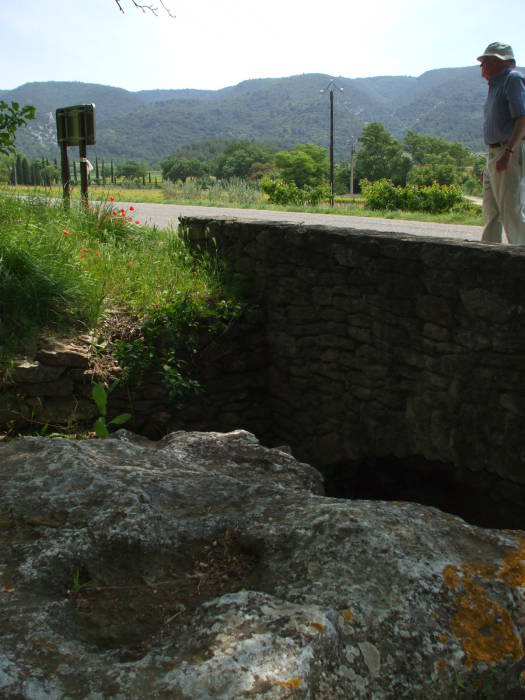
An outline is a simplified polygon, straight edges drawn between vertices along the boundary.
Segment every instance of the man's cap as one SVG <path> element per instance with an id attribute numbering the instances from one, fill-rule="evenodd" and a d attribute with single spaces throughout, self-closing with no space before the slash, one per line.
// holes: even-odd
<path id="1" fill-rule="evenodd" d="M 511 60 L 515 61 L 513 50 L 510 45 L 498 42 L 493 42 L 487 46 L 483 54 L 479 55 L 477 59 L 479 61 L 486 57 L 495 57 L 503 61 Z"/>

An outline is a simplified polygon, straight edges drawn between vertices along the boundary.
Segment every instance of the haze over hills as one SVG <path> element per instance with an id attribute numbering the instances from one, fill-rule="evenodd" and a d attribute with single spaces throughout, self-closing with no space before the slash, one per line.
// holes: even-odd
<path id="1" fill-rule="evenodd" d="M 76 82 L 30 82 L 12 90 L 0 90 L 0 99 L 35 105 L 37 112 L 35 121 L 19 131 L 17 148 L 29 157 L 58 156 L 54 118 L 56 108 L 70 105 L 95 102 L 97 145 L 88 149 L 88 156 L 117 160 L 134 159 L 153 163 L 158 162 L 182 147 L 208 139 L 247 139 L 286 148 L 305 141 L 328 147 L 329 133 L 329 97 L 319 91 L 327 87 L 330 77 L 322 74 L 306 74 L 284 78 L 248 80 L 220 90 L 153 90 L 130 92 L 120 88 Z M 344 90 L 334 94 L 334 145 L 336 159 L 347 160 L 352 138 L 356 139 L 367 122 L 379 121 L 399 139 L 409 130 L 441 137 L 449 141 L 459 141 L 476 150 L 484 150 L 482 139 L 482 116 L 487 87 L 477 66 L 431 70 L 418 77 L 388 76 L 354 79 L 336 78 L 336 85 Z"/>

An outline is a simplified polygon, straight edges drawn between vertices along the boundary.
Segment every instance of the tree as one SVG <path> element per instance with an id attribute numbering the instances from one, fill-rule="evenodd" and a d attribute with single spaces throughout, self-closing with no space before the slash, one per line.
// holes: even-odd
<path id="1" fill-rule="evenodd" d="M 429 186 L 435 183 L 442 185 L 448 185 L 457 184 L 458 180 L 458 174 L 457 169 L 452 159 L 448 162 L 444 161 L 437 163 L 428 163 L 416 167 L 412 167 L 407 176 L 407 184 L 422 186 Z"/>
<path id="2" fill-rule="evenodd" d="M 409 130 L 406 135 L 403 142 L 415 165 L 423 165 L 431 163 L 443 163 L 451 160 L 457 169 L 461 169 L 471 164 L 474 153 L 469 148 L 458 142 L 451 143 L 439 137 L 419 134 Z"/>
<path id="3" fill-rule="evenodd" d="M 381 123 L 375 121 L 363 128 L 359 141 L 362 145 L 356 156 L 356 175 L 359 180 L 366 178 L 371 182 L 382 179 L 388 179 L 397 185 L 405 185 L 407 174 L 411 165 L 411 161 L 403 152 L 403 147 Z"/>
<path id="4" fill-rule="evenodd" d="M 235 177 L 246 179 L 255 179 L 263 174 L 269 169 L 272 155 L 270 148 L 244 141 L 233 141 L 223 152 L 217 159 L 212 169 L 218 178 L 225 179 Z"/>
<path id="5" fill-rule="evenodd" d="M 146 172 L 146 168 L 143 164 L 133 160 L 129 160 L 117 166 L 117 176 L 132 180 L 137 179 L 141 179 Z"/>
<path id="6" fill-rule="evenodd" d="M 290 151 L 282 151 L 277 153 L 275 157 L 275 163 L 279 173 L 280 178 L 287 183 L 292 183 L 301 189 L 307 186 L 315 187 L 327 181 L 330 167 L 326 149 L 312 144 L 300 144 Z"/>
<path id="7" fill-rule="evenodd" d="M 23 126 L 30 120 L 34 119 L 35 113 L 35 108 L 29 104 L 22 107 L 16 102 L 11 102 L 10 106 L 4 101 L 0 99 L 0 153 L 7 154 L 15 153 L 15 145 L 16 131 L 19 127 Z"/>
<path id="8" fill-rule="evenodd" d="M 178 180 L 184 181 L 189 177 L 198 177 L 204 175 L 206 171 L 204 165 L 195 159 L 181 158 L 174 155 L 161 163 L 161 167 L 163 178 L 170 181 L 175 182 Z"/>
<path id="9" fill-rule="evenodd" d="M 13 161 L 5 155 L 0 155 L 0 182 L 10 182 L 11 178 L 11 175 L 13 167 Z"/>

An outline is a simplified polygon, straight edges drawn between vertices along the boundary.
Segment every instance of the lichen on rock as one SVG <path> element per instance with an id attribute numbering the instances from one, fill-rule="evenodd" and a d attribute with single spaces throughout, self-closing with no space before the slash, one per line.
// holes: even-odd
<path id="1" fill-rule="evenodd" d="M 320 473 L 280 449 L 264 449 L 250 433 L 173 433 L 155 443 L 122 430 L 105 440 L 77 441 L 31 437 L 0 445 L 0 562 L 0 600 L 3 612 L 0 648 L 0 697 L 5 698 L 246 698 L 439 698 L 475 696 L 489 682 L 495 698 L 521 687 L 524 669 L 522 638 L 525 627 L 525 551 L 523 533 L 474 528 L 460 519 L 418 504 L 344 500 L 324 497 Z"/>

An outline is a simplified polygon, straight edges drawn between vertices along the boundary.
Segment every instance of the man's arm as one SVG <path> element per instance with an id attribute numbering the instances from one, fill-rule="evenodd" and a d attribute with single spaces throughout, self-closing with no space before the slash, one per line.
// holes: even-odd
<path id="1" fill-rule="evenodd" d="M 512 133 L 505 146 L 505 150 L 496 163 L 496 169 L 499 173 L 507 169 L 511 159 L 515 150 L 520 144 L 521 140 L 525 137 L 525 115 L 519 117 L 515 120 Z"/>

